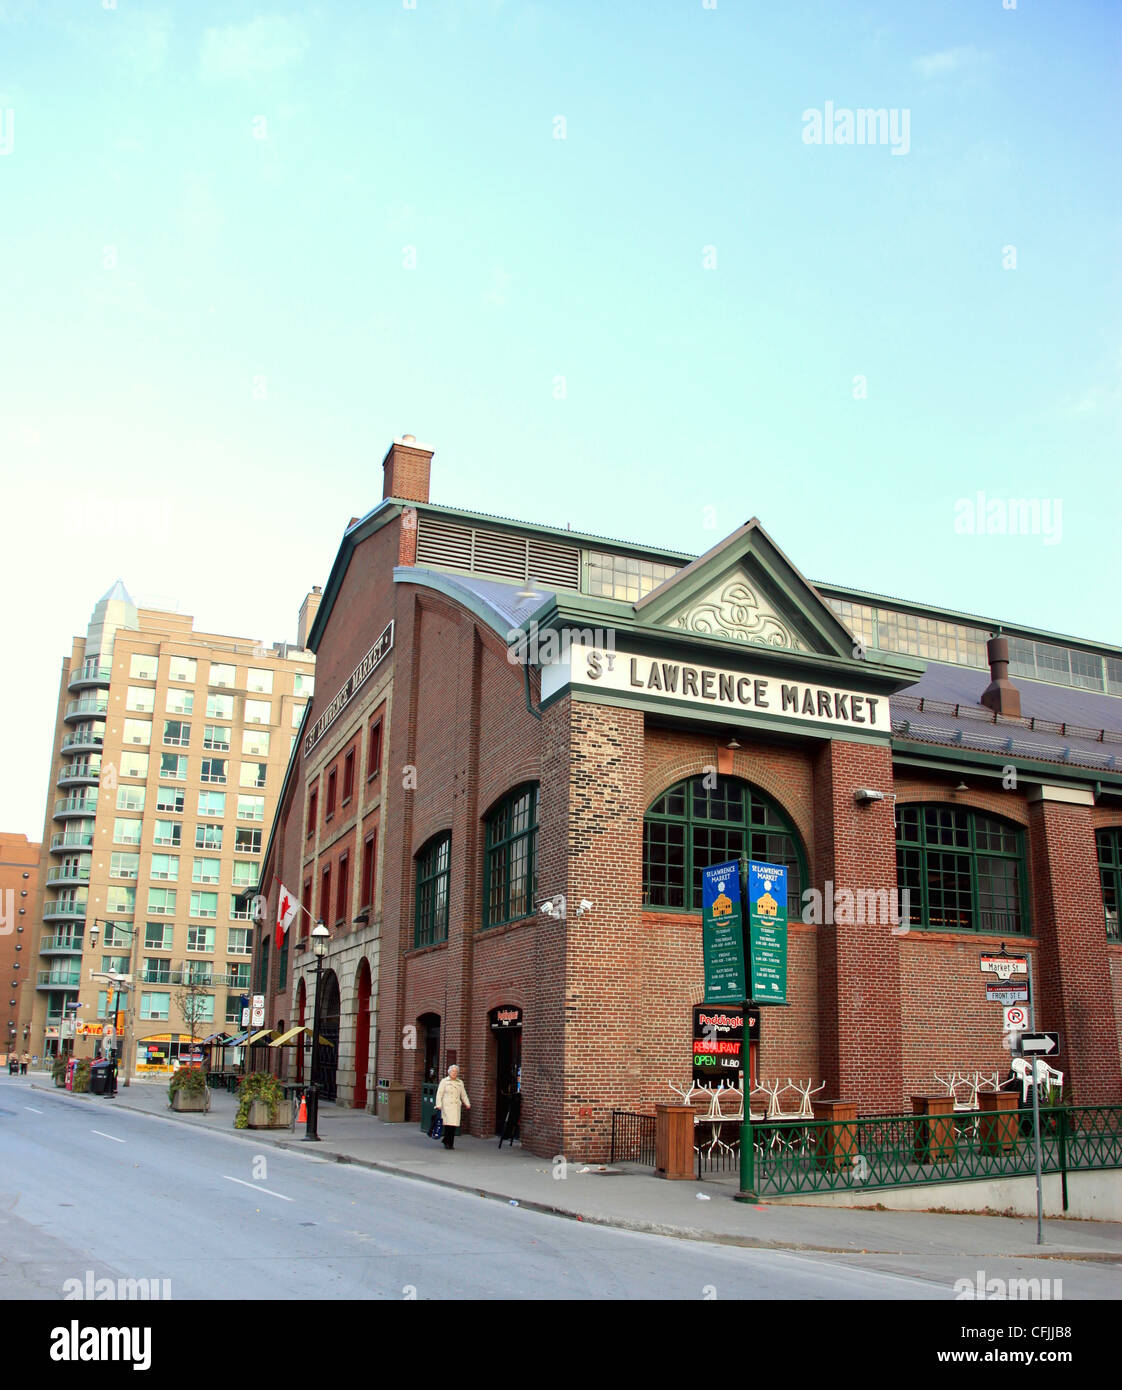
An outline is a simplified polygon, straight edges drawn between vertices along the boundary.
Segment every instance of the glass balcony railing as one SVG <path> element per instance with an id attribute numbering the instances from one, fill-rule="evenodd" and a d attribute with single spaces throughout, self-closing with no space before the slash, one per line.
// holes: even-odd
<path id="1" fill-rule="evenodd" d="M 104 725 L 94 726 L 78 726 L 61 742 L 60 749 L 64 752 L 95 751 L 103 747 L 104 741 Z"/>
<path id="2" fill-rule="evenodd" d="M 80 933 L 56 932 L 42 937 L 39 948 L 40 954 L 80 954 L 83 949 L 84 936 Z"/>
<path id="3" fill-rule="evenodd" d="M 101 685 L 108 686 L 111 680 L 112 666 L 104 666 L 93 660 L 71 671 L 68 683 L 68 689 L 75 690 L 85 687 Z"/>
<path id="4" fill-rule="evenodd" d="M 84 863 L 66 864 L 54 867 L 48 870 L 47 879 L 47 884 L 88 883 L 90 878 L 90 865 L 88 861 Z"/>
<path id="5" fill-rule="evenodd" d="M 82 719 L 106 715 L 108 710 L 108 697 L 84 697 L 69 704 L 66 709 L 64 717 L 67 721 Z"/>
<path id="6" fill-rule="evenodd" d="M 58 818 L 75 815 L 87 815 L 96 813 L 97 805 L 97 795 L 88 793 L 61 798 L 54 803 L 53 817 Z"/>
<path id="7" fill-rule="evenodd" d="M 60 788 L 84 783 L 96 785 L 100 779 L 102 767 L 100 758 L 93 759 L 80 759 L 61 766 L 57 783 Z"/>
<path id="8" fill-rule="evenodd" d="M 94 837 L 92 832 L 61 832 L 52 836 L 49 847 L 51 851 L 55 851 L 73 848 L 87 848 L 92 847 Z"/>
<path id="9" fill-rule="evenodd" d="M 37 989 L 53 989 L 76 988 L 80 985 L 80 970 L 60 971 L 48 970 L 38 972 L 37 983 Z"/>
<path id="10" fill-rule="evenodd" d="M 44 903 L 42 916 L 45 921 L 60 919 L 85 919 L 88 906 L 86 902 L 72 900 L 67 898 L 48 900 Z"/>

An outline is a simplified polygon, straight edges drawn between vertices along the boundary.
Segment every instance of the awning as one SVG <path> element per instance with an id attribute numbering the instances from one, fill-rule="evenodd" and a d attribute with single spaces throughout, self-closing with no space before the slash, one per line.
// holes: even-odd
<path id="1" fill-rule="evenodd" d="M 256 1033 L 248 1039 L 249 1045 L 252 1045 L 262 1039 L 270 1036 L 273 1030 L 269 1028 L 265 1028 Z"/>
<path id="2" fill-rule="evenodd" d="M 294 1038 L 303 1033 L 310 1033 L 311 1029 L 303 1025 L 298 1025 L 272 1041 L 268 1045 L 271 1047 L 277 1047 L 288 1044 Z"/>
<path id="3" fill-rule="evenodd" d="M 206 1046 L 214 1043 L 224 1037 L 223 1033 L 217 1032 L 201 1040 L 201 1045 Z"/>
<path id="4" fill-rule="evenodd" d="M 229 1047 L 241 1045 L 246 1041 L 248 1034 L 244 1032 L 230 1038 L 225 1042 L 224 1046 Z"/>

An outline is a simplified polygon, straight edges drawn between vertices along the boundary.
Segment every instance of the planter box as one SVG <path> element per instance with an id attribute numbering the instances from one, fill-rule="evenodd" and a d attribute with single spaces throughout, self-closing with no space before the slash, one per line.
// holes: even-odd
<path id="1" fill-rule="evenodd" d="M 979 1109 L 983 1112 L 979 1127 L 981 1153 L 988 1155 L 998 1155 L 1015 1149 L 1018 1143 L 1020 1118 L 1018 1106 L 1019 1094 L 1010 1090 L 990 1093 L 979 1093 Z"/>
<path id="2" fill-rule="evenodd" d="M 177 1091 L 172 1095 L 171 1108 L 177 1112 L 194 1112 L 205 1113 L 210 1111 L 210 1092 L 208 1087 L 202 1094 L 190 1095 L 186 1094 L 182 1091 Z"/>
<path id="3" fill-rule="evenodd" d="M 278 1103 L 275 1112 L 275 1116 L 271 1116 L 269 1106 L 261 1101 L 253 1101 L 250 1105 L 247 1120 L 248 1129 L 291 1128 L 293 1118 L 293 1108 L 290 1099 Z"/>
<path id="4" fill-rule="evenodd" d="M 914 1155 L 917 1164 L 934 1164 L 949 1161 L 955 1154 L 954 1099 L 948 1095 L 912 1095 L 913 1114 L 918 1117 L 915 1123 Z"/>
<path id="5" fill-rule="evenodd" d="M 812 1101 L 813 1116 L 816 1121 L 831 1122 L 833 1127 L 815 1130 L 815 1158 L 819 1167 L 832 1168 L 840 1171 L 850 1167 L 858 1148 L 857 1103 L 838 1100 Z"/>

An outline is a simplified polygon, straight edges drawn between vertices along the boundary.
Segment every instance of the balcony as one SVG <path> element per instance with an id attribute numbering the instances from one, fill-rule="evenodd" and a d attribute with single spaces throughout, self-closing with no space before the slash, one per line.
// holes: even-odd
<path id="1" fill-rule="evenodd" d="M 62 971 L 50 970 L 38 972 L 36 989 L 77 989 L 80 984 L 80 970 L 74 970 Z"/>
<path id="2" fill-rule="evenodd" d="M 84 697 L 70 703 L 66 708 L 64 717 L 67 722 L 84 719 L 103 717 L 108 713 L 108 697 Z"/>
<path id="3" fill-rule="evenodd" d="M 97 785 L 100 779 L 101 771 L 101 759 L 81 759 L 62 766 L 57 781 L 58 787 L 67 787 L 77 785 Z"/>
<path id="4" fill-rule="evenodd" d="M 47 884 L 68 885 L 88 884 L 90 878 L 90 862 L 77 864 L 66 864 L 48 869 Z"/>
<path id="5" fill-rule="evenodd" d="M 85 920 L 88 906 L 87 902 L 79 902 L 68 899 L 57 899 L 44 902 L 43 921 L 64 920 Z"/>
<path id="6" fill-rule="evenodd" d="M 94 752 L 100 751 L 104 743 L 104 726 L 100 726 L 100 733 L 96 727 L 91 726 L 87 728 L 77 728 L 72 733 L 62 740 L 60 747 L 63 753 Z"/>
<path id="7" fill-rule="evenodd" d="M 54 805 L 53 817 L 59 819 L 71 816 L 92 815 L 96 813 L 97 805 L 97 795 L 86 793 L 71 796 L 57 800 Z"/>
<path id="8" fill-rule="evenodd" d="M 111 666 L 101 666 L 97 661 L 90 661 L 71 672 L 67 688 L 72 691 L 94 686 L 108 686 L 111 681 L 112 670 Z"/>
<path id="9" fill-rule="evenodd" d="M 40 955 L 82 954 L 84 936 L 62 933 L 42 937 L 39 948 Z"/>
<path id="10" fill-rule="evenodd" d="M 52 836 L 49 847 L 52 852 L 61 851 L 69 849 L 92 848 L 94 837 L 92 833 L 66 832 L 60 832 Z"/>

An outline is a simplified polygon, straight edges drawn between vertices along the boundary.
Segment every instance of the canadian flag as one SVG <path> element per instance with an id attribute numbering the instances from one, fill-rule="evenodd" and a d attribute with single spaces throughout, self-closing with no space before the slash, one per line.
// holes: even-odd
<path id="1" fill-rule="evenodd" d="M 278 898 L 278 904 L 276 930 L 276 943 L 278 950 L 283 943 L 283 937 L 298 911 L 300 905 L 281 883 Z"/>

